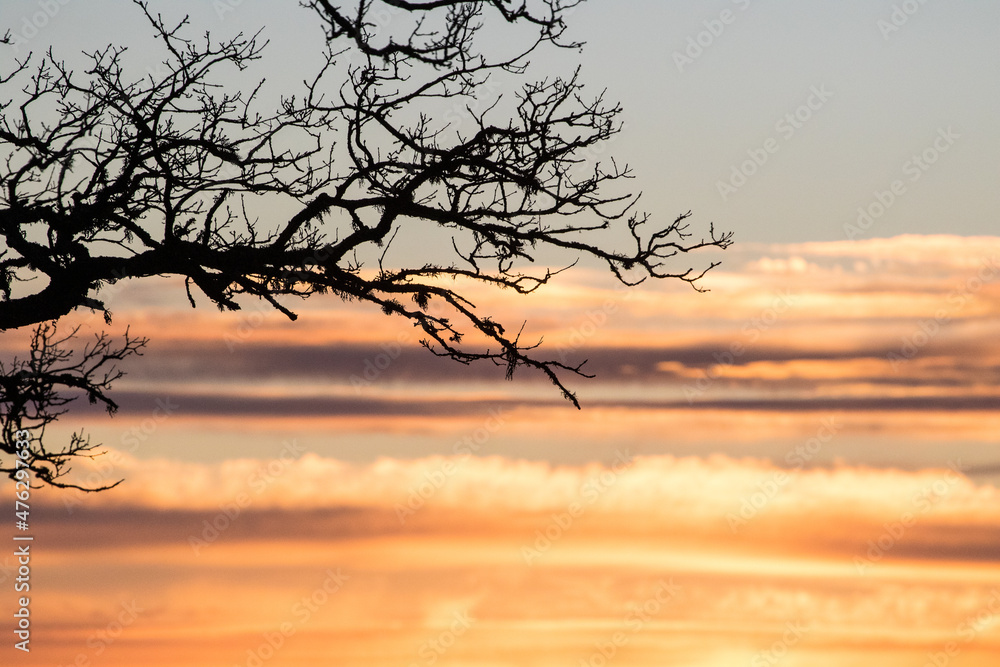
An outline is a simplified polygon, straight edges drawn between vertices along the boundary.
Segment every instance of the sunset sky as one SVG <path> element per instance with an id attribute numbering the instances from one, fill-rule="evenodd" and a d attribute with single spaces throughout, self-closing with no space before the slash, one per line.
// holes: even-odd
<path id="1" fill-rule="evenodd" d="M 999 5 L 981 0 L 960 3 L 748 0 L 689 2 L 592 0 L 572 13 L 569 36 L 588 42 L 582 53 L 541 53 L 531 70 L 541 76 L 581 63 L 586 83 L 623 103 L 625 128 L 606 152 L 634 168 L 642 206 L 663 223 L 690 209 L 692 226 L 735 231 L 729 250 L 676 258 L 683 267 L 723 262 L 702 280 L 703 294 L 675 280 L 625 289 L 599 266 L 580 265 L 529 297 L 467 286 L 478 309 L 542 342 L 541 357 L 585 364 L 594 379 L 563 377 L 584 408 L 576 411 L 545 379 L 520 370 L 511 382 L 493 365 L 467 367 L 430 355 L 409 323 L 328 296 L 288 303 L 298 322 L 248 300 L 242 312 L 221 313 L 204 298 L 192 310 L 180 279 L 121 282 L 104 293 L 115 324 L 151 341 L 112 393 L 122 408 L 113 418 L 80 404 L 50 434 L 62 438 L 83 427 L 107 453 L 74 466 L 74 479 L 88 484 L 125 479 L 108 493 L 40 490 L 33 495 L 32 652 L 14 651 L 10 632 L 16 562 L 9 548 L 0 559 L 3 665 L 199 667 L 454 666 L 844 667 L 849 665 L 993 667 L 1000 654 L 1000 242 L 995 230 L 1000 201 Z M 221 35 L 262 27 L 272 42 L 257 76 L 283 74 L 321 47 L 321 33 L 292 2 L 185 0 L 163 8 Z M 112 40 L 140 44 L 144 36 L 134 8 L 120 0 L 70 0 L 26 44 L 38 52 L 52 45 L 66 57 Z M 45 3 L 16 0 L 0 7 L 0 26 L 20 26 Z M 24 354 L 28 331 L 0 335 L 1 358 Z M 60 326 L 99 331 L 102 317 L 79 311 Z M 416 242 L 395 258 L 401 263 L 425 250 Z"/>

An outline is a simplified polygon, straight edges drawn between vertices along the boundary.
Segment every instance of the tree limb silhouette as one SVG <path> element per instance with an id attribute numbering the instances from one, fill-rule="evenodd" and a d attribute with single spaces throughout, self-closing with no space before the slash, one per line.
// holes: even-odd
<path id="1" fill-rule="evenodd" d="M 5 433 L 32 414 L 46 424 L 45 408 L 60 413 L 54 387 L 74 387 L 114 411 L 105 392 L 113 376 L 94 375 L 109 360 L 136 353 L 142 345 L 134 338 L 115 348 L 106 338 L 64 379 L 52 375 L 61 358 L 53 324 L 82 307 L 110 315 L 99 289 L 120 280 L 166 275 L 184 277 L 192 305 L 199 292 L 223 310 L 239 310 L 241 297 L 256 296 L 295 320 L 289 300 L 327 292 L 375 305 L 420 327 L 429 351 L 465 364 L 483 360 L 505 367 L 508 379 L 522 365 L 543 373 L 575 407 L 580 405 L 561 374 L 587 375 L 581 366 L 544 358 L 539 347 L 481 313 L 454 282 L 458 279 L 527 294 L 548 283 L 560 270 L 529 270 L 538 252 L 548 248 L 599 260 L 626 286 L 661 277 L 695 283 L 710 268 L 672 267 L 678 256 L 702 248 L 727 248 L 730 233 L 692 236 L 685 212 L 661 227 L 634 209 L 638 196 L 612 191 L 632 175 L 627 166 L 594 162 L 594 150 L 621 131 L 620 107 L 585 93 L 578 74 L 525 82 L 509 101 L 498 94 L 479 112 L 470 102 L 489 98 L 493 79 L 525 80 L 531 54 L 541 47 L 579 48 L 565 40 L 564 14 L 580 3 L 546 0 L 529 5 L 503 0 L 356 0 L 352 3 L 317 0 L 303 3 L 325 32 L 328 47 L 317 70 L 297 93 L 271 101 L 263 84 L 239 91 L 224 83 L 227 73 L 248 69 L 263 56 L 262 35 L 193 39 L 188 19 L 171 24 L 136 0 L 165 57 L 158 71 L 130 78 L 123 47 L 110 46 L 86 55 L 87 65 L 73 70 L 50 51 L 35 64 L 30 56 L 0 78 L 7 102 L 0 101 L 0 329 L 37 326 L 31 360 L 4 368 Z M 431 224 L 451 235 L 452 261 L 396 267 L 382 263 L 400 228 Z M 483 27 L 510 30 L 520 25 L 533 36 L 510 54 L 490 59 L 476 50 Z M 297 211 L 281 221 L 251 215 L 264 200 L 281 202 Z M 462 111 L 466 126 L 439 117 L 443 99 Z M 38 465 L 58 468 L 68 455 L 39 452 Z M 43 401 L 30 414 L 24 397 L 40 390 Z M 87 444 L 73 441 L 67 452 L 87 452 Z"/>

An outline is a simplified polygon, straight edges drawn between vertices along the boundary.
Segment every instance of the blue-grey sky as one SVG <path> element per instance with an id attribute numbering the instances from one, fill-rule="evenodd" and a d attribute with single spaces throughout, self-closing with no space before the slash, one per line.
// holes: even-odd
<path id="1" fill-rule="evenodd" d="M 580 63 L 591 90 L 623 103 L 626 130 L 606 151 L 633 167 L 645 207 L 663 224 L 691 208 L 697 230 L 711 221 L 737 235 L 700 294 L 677 281 L 650 281 L 637 290 L 622 290 L 608 274 L 576 269 L 529 297 L 483 288 L 461 292 L 512 332 L 525 320 L 523 344 L 543 339 L 538 358 L 581 363 L 596 379 L 562 376 L 585 407 L 578 412 L 540 375 L 521 370 L 510 384 L 493 365 L 460 366 L 427 354 L 410 323 L 332 294 L 283 303 L 302 315 L 294 324 L 263 303 L 221 313 L 202 296 L 191 310 L 180 279 L 119 281 L 100 292 L 117 326 L 153 340 L 111 394 L 122 406 L 115 418 L 76 407 L 49 432 L 63 442 L 79 427 L 108 453 L 74 463 L 74 482 L 126 482 L 102 494 L 32 495 L 32 528 L 45 555 L 31 594 L 35 642 L 25 665 L 252 665 L 267 665 L 598 664 L 602 661 L 662 667 L 782 664 L 917 666 L 958 646 L 962 667 L 996 667 L 1000 644 L 996 612 L 1000 515 L 996 447 L 1000 421 L 1000 238 L 993 226 L 999 201 L 1000 4 L 993 0 L 714 0 L 706 2 L 591 0 L 571 15 L 570 37 L 588 42 L 584 52 L 538 53 L 532 74 L 564 74 Z M 148 28 L 128 0 L 0 0 L 0 24 L 73 64 L 80 49 L 125 42 L 135 73 L 157 64 Z M 295 0 L 149 0 L 172 17 L 191 12 L 192 34 L 264 30 L 271 42 L 259 69 L 242 78 L 267 77 L 270 94 L 316 71 L 322 31 Z M 412 233 L 404 251 L 425 259 L 440 237 Z M 26 331 L 0 336 L 0 356 L 24 355 Z M 79 308 L 65 323 L 103 328 L 101 313 Z M 455 636 L 452 611 L 477 620 L 467 637 Z M 0 582 L 16 576 L 13 555 L 0 564 Z M 0 614 L 13 614 L 14 596 L 0 596 Z M 858 207 L 881 213 L 858 227 Z M 0 48 L 0 72 L 14 54 Z M 448 655 L 428 648 L 452 641 Z"/>
<path id="2" fill-rule="evenodd" d="M 650 208 L 693 208 L 699 218 L 708 218 L 736 231 L 738 240 L 832 240 L 845 237 L 843 226 L 856 221 L 858 206 L 868 207 L 896 179 L 904 181 L 905 192 L 867 231 L 869 236 L 945 232 L 965 234 L 993 233 L 1000 197 L 996 187 L 1000 173 L 1000 131 L 994 118 L 1000 102 L 1000 51 L 996 39 L 1000 25 L 1000 5 L 986 2 L 911 3 L 919 8 L 895 31 L 892 16 L 894 2 L 787 2 L 760 0 L 749 2 L 597 2 L 579 13 L 579 29 L 590 43 L 583 59 L 590 77 L 609 85 L 611 93 L 624 101 L 630 126 L 620 150 L 631 157 Z M 724 202 L 718 186 L 771 137 L 778 149 Z M 903 165 L 933 145 L 939 130 L 950 128 L 961 137 L 917 179 Z M 807 102 L 813 87 L 824 87 L 832 95 L 799 127 L 775 124 Z"/>
<path id="3" fill-rule="evenodd" d="M 607 86 L 609 99 L 623 102 L 626 129 L 607 151 L 633 167 L 645 209 L 665 219 L 692 208 L 696 221 L 735 231 L 737 241 L 804 241 L 944 232 L 971 235 L 992 233 L 1000 203 L 1000 128 L 994 119 L 1000 106 L 1000 5 L 983 0 L 962 2 L 721 0 L 692 2 L 590 0 L 569 17 L 570 36 L 588 43 L 582 53 L 544 51 L 534 59 L 534 73 L 563 72 L 580 61 L 584 79 L 595 93 Z M 321 47 L 320 32 L 310 13 L 289 2 L 254 0 L 187 0 L 162 4 L 168 17 L 190 12 L 196 32 L 209 28 L 219 35 L 262 27 L 272 41 L 260 72 L 278 81 L 294 81 L 316 66 L 310 55 Z M 126 0 L 4 0 L 0 21 L 18 35 L 30 35 L 33 16 L 45 18 L 26 46 L 40 50 L 52 44 L 69 60 L 80 46 L 123 40 L 135 46 L 132 56 L 140 60 L 149 31 Z M 886 210 L 858 228 L 859 206 L 878 214 L 883 204 Z M 912 160 L 925 154 L 932 164 Z"/>

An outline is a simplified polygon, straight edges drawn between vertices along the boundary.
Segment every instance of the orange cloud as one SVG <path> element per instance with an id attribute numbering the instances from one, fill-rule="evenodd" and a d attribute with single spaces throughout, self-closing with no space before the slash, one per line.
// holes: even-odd
<path id="1" fill-rule="evenodd" d="M 129 664 L 141 647 L 161 646 L 158 665 L 190 657 L 194 664 L 252 664 L 255 655 L 277 665 L 311 664 L 336 644 L 345 664 L 447 664 L 481 660 L 486 646 L 507 647 L 508 655 L 576 663 L 614 645 L 633 663 L 680 665 L 691 659 L 765 661 L 773 647 L 812 664 L 835 664 L 858 651 L 879 650 L 884 665 L 910 665 L 914 650 L 933 652 L 960 641 L 965 663 L 981 666 L 1000 643 L 991 603 L 1000 611 L 993 537 L 1000 522 L 1000 497 L 994 487 L 978 485 L 949 468 L 908 471 L 854 467 L 790 470 L 759 460 L 722 457 L 638 457 L 631 461 L 625 453 L 617 463 L 562 466 L 501 458 L 457 456 L 352 464 L 308 454 L 282 460 L 240 459 L 213 464 L 122 458 L 129 481 L 114 491 L 94 497 L 68 517 L 52 497 L 39 528 L 39 567 L 51 574 L 34 607 L 47 636 L 60 638 L 38 653 L 64 665 L 79 651 L 95 660 L 94 639 L 110 628 L 121 635 L 102 658 L 107 665 Z M 116 631 L 122 604 L 142 608 L 134 622 Z"/>

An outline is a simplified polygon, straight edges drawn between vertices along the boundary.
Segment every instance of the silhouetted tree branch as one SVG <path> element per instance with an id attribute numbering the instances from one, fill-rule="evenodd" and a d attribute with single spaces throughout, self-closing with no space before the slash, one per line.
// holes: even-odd
<path id="1" fill-rule="evenodd" d="M 552 248 L 603 261 L 618 280 L 632 286 L 650 277 L 696 282 L 709 268 L 672 268 L 670 260 L 699 248 L 729 246 L 729 233 L 692 237 L 685 213 L 661 227 L 633 209 L 637 197 L 608 191 L 631 174 L 626 166 L 590 164 L 590 151 L 620 132 L 619 106 L 585 94 L 578 73 L 525 83 L 503 115 L 497 98 L 480 113 L 467 106 L 469 128 L 438 118 L 442 99 L 461 106 L 485 95 L 490 77 L 526 78 L 529 56 L 541 47 L 579 48 L 564 40 L 563 14 L 579 2 L 544 1 L 521 4 L 507 0 L 357 0 L 351 3 L 316 0 L 303 3 L 325 31 L 328 47 L 318 70 L 295 95 L 269 102 L 263 86 L 237 91 L 224 83 L 230 71 L 247 69 L 263 55 L 261 35 L 192 39 L 187 18 L 173 25 L 137 0 L 165 56 L 158 72 L 129 78 L 123 48 L 111 46 L 86 55 L 88 65 L 73 69 L 53 54 L 22 60 L 12 72 L 2 73 L 0 199 L 0 328 L 13 329 L 54 321 L 84 306 L 112 317 L 98 295 L 101 286 L 121 280 L 162 275 L 184 276 L 192 305 L 198 291 L 223 310 L 238 310 L 240 295 L 256 296 L 295 320 L 286 298 L 329 292 L 368 303 L 412 321 L 433 353 L 463 363 L 486 360 L 505 367 L 509 378 L 520 365 L 540 370 L 578 408 L 577 398 L 563 383 L 560 372 L 585 375 L 582 367 L 544 358 L 536 341 L 526 343 L 476 308 L 451 279 L 469 280 L 525 294 L 545 285 L 559 270 L 527 271 L 541 249 Z M 33 341 L 30 393 L 23 365 L 5 368 L 5 429 L 28 419 L 23 398 L 48 386 L 33 413 L 44 427 L 61 406 L 51 394 L 56 386 L 74 387 L 113 409 L 104 392 L 113 377 L 94 375 L 101 362 L 137 352 L 141 344 L 133 338 L 114 348 L 106 338 L 64 379 L 55 378 L 52 364 L 64 363 L 52 325 L 42 324 Z M 452 262 L 396 267 L 384 265 L 385 254 L 401 227 L 429 223 L 451 233 Z M 522 49 L 493 60 L 476 51 L 480 30 L 520 25 L 534 34 Z M 254 211 L 268 198 L 298 209 L 286 220 L 261 220 Z M 38 457 L 39 470 L 60 467 L 69 455 L 88 450 L 76 439 L 63 454 Z M 622 230 L 625 247 L 613 247 L 604 231 Z M 396 12 L 391 26 L 380 30 L 376 12 Z"/>
<path id="2" fill-rule="evenodd" d="M 122 345 L 116 345 L 108 335 L 99 334 L 78 353 L 65 345 L 77 337 L 78 327 L 60 338 L 55 324 L 44 323 L 35 328 L 31 338 L 29 357 L 22 360 L 15 359 L 8 365 L 0 361 L 0 422 L 3 434 L 2 451 L 12 457 L 16 455 L 14 434 L 20 430 L 28 433 L 30 457 L 24 462 L 37 479 L 52 486 L 97 491 L 113 487 L 118 483 L 95 488 L 85 488 L 59 480 L 71 470 L 70 464 L 74 457 L 89 456 L 96 447 L 82 432 L 73 433 L 67 445 L 55 451 L 47 449 L 45 439 L 46 428 L 66 412 L 65 406 L 76 398 L 59 392 L 69 391 L 84 394 L 91 404 L 99 404 L 112 415 L 119 406 L 106 394 L 114 380 L 123 376 L 114 363 L 132 355 L 140 354 L 147 341 L 131 337 L 127 330 Z M 0 472 L 13 476 L 17 468 L 12 465 L 0 468 Z"/>

